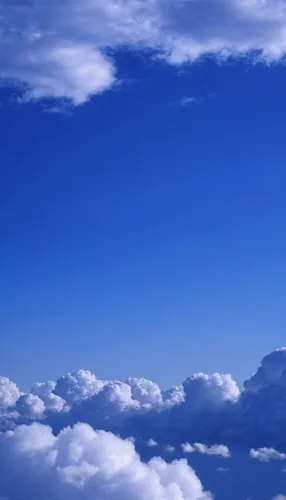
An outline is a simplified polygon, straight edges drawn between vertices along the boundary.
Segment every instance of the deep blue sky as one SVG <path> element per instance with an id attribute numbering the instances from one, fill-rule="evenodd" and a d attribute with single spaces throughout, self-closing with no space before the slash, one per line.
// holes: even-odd
<path id="1" fill-rule="evenodd" d="M 220 66 L 207 61 L 179 71 L 162 63 L 146 61 L 143 57 L 119 55 L 118 64 L 121 77 L 128 81 L 114 91 L 108 92 L 73 110 L 72 116 L 43 112 L 43 104 L 16 105 L 11 97 L 14 91 L 2 90 L 1 129 L 1 175 L 0 198 L 1 220 L 1 334 L 0 372 L 16 381 L 25 389 L 35 380 L 54 378 L 80 367 L 92 370 L 101 378 L 121 378 L 131 375 L 151 378 L 166 387 L 179 382 L 195 371 L 230 371 L 240 383 L 254 371 L 263 355 L 285 343 L 286 239 L 286 198 L 285 67 L 231 63 Z M 202 100 L 184 107 L 177 102 L 184 96 L 193 96 Z"/>

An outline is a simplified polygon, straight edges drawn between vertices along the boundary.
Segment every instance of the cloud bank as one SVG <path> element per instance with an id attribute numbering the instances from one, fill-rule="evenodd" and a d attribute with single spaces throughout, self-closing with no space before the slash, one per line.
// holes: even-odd
<path id="1" fill-rule="evenodd" d="M 84 103 L 92 96 L 113 88 L 118 79 L 115 58 L 116 52 L 122 48 L 129 50 L 148 50 L 170 64 L 177 65 L 195 61 L 207 55 L 212 55 L 221 61 L 229 57 L 247 57 L 252 60 L 277 61 L 284 57 L 286 49 L 286 5 L 280 0 L 198 0 L 103 0 L 52 0 L 45 2 L 38 0 L 0 0 L 0 41 L 2 49 L 0 59 L 0 76 L 2 80 L 18 86 L 23 90 L 22 100 L 26 101 L 47 98 L 66 98 L 76 105 Z"/>
<path id="2" fill-rule="evenodd" d="M 186 379 L 181 386 L 176 386 L 167 391 L 162 391 L 156 383 L 142 378 L 129 378 L 123 381 L 98 380 L 90 371 L 80 370 L 74 373 L 69 373 L 55 381 L 35 383 L 28 394 L 22 393 L 15 383 L 4 377 L 0 377 L 0 429 L 8 430 L 22 424 L 30 424 L 35 421 L 50 425 L 56 434 L 67 426 L 82 422 L 89 424 L 92 428 L 115 432 L 123 437 L 133 437 L 148 442 L 151 448 L 156 442 L 164 446 L 180 446 L 185 442 L 189 450 L 207 454 L 228 454 L 228 448 L 219 447 L 218 442 L 230 447 L 237 444 L 256 450 L 260 448 L 274 448 L 286 453 L 286 447 L 283 436 L 286 429 L 286 349 L 280 349 L 264 357 L 260 369 L 244 384 L 244 388 L 241 392 L 230 374 L 195 374 Z"/>
<path id="3" fill-rule="evenodd" d="M 0 497 L 12 500 L 26 500 L 30 498 L 39 498 L 46 500 L 53 498 L 59 500 L 73 499 L 102 500 L 211 500 L 212 496 L 204 491 L 201 483 L 194 472 L 184 460 L 178 461 L 168 464 L 161 458 L 155 458 L 145 465 L 136 452 L 132 442 L 123 440 L 110 433 L 94 430 L 86 424 L 78 424 L 73 428 L 68 428 L 60 432 L 59 436 L 54 436 L 51 429 L 47 426 L 35 423 L 30 426 L 20 426 L 14 431 L 8 431 L 0 436 L 0 456 L 6 456 L 1 466 Z"/>
<path id="4" fill-rule="evenodd" d="M 212 481 L 217 485 L 214 474 L 227 470 L 230 476 L 241 455 L 252 458 L 252 467 L 278 464 L 286 459 L 285 425 L 286 419 L 286 349 L 280 349 L 266 356 L 255 374 L 245 384 L 241 392 L 230 374 L 193 374 L 180 385 L 163 392 L 156 383 L 142 378 L 128 378 L 123 381 L 100 380 L 90 371 L 82 370 L 64 375 L 55 381 L 35 382 L 28 393 L 21 392 L 17 385 L 5 377 L 0 377 L 0 455 L 6 458 L 1 463 L 0 498 L 19 500 L 34 498 L 62 500 L 79 498 L 105 500 L 205 500 L 213 497 L 205 492 L 199 479 L 186 460 L 200 467 L 201 460 L 213 461 Z M 231 468 L 223 467 L 222 462 L 227 458 Z M 200 478 L 204 471 L 202 467 L 198 472 Z M 158 454 L 164 457 L 149 459 Z M 207 483 L 205 490 L 213 488 Z M 176 461 L 177 457 L 185 459 Z"/>

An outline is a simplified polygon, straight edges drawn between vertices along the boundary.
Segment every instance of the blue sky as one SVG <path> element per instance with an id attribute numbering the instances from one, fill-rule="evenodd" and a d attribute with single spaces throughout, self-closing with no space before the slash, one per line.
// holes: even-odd
<path id="1" fill-rule="evenodd" d="M 27 73 L 21 68 L 4 68 L 1 75 L 19 80 L 21 75 L 32 90 L 24 95 L 24 104 L 15 99 L 23 94 L 23 88 L 6 84 L 1 90 L 1 177 L 0 196 L 1 218 L 1 372 L 27 388 L 34 380 L 53 378 L 81 367 L 90 369 L 101 378 L 123 378 L 129 375 L 143 376 L 159 382 L 164 388 L 179 382 L 195 371 L 230 371 L 240 383 L 248 377 L 263 355 L 285 343 L 285 197 L 285 66 L 276 62 L 269 66 L 263 60 L 254 65 L 252 60 L 232 58 L 221 61 L 196 56 L 198 60 L 186 63 L 154 59 L 148 52 L 121 50 L 111 52 L 120 84 L 112 87 L 110 74 L 104 77 L 104 89 L 69 88 L 65 95 L 54 86 L 47 88 L 37 84 L 38 67 Z M 71 99 L 73 106 L 68 107 L 68 113 L 50 113 L 58 104 L 57 97 Z M 267 46 L 267 57 L 282 56 L 269 40 L 257 43 L 252 49 Z M 182 106 L 184 97 L 194 97 L 195 101 Z M 87 100 L 86 92 L 96 95 Z"/>

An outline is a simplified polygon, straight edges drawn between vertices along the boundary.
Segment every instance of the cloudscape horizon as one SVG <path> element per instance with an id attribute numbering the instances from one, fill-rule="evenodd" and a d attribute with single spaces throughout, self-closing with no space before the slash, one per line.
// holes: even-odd
<path id="1" fill-rule="evenodd" d="M 63 376 L 56 381 L 36 382 L 29 393 L 22 393 L 14 383 L 5 377 L 0 377 L 0 452 L 5 459 L 2 464 L 1 497 L 10 499 L 43 498 L 65 498 L 72 493 L 72 498 L 94 498 L 97 494 L 101 498 L 160 499 L 211 500 L 213 494 L 205 490 L 195 471 L 203 466 L 195 460 L 212 460 L 213 474 L 233 474 L 230 467 L 241 468 L 241 460 L 269 466 L 280 464 L 280 473 L 283 477 L 282 463 L 286 460 L 285 419 L 286 411 L 286 348 L 280 348 L 264 357 L 260 367 L 244 384 L 241 392 L 230 374 L 193 374 L 181 385 L 162 392 L 157 384 L 145 379 L 129 378 L 123 381 L 102 381 L 89 371 L 81 370 Z M 263 495 L 260 488 L 248 485 L 253 498 L 270 498 Z M 226 488 L 217 498 L 228 498 L 229 492 Z M 194 460 L 195 469 L 187 462 Z M 214 487 L 214 479 L 206 481 Z M 236 493 L 232 498 L 242 498 Z"/>
<path id="2" fill-rule="evenodd" d="M 0 353 L 0 500 L 286 500 L 286 346 L 286 328 L 285 301 L 286 287 L 286 213 L 285 124 L 286 0 L 0 0 L 0 277 L 1 348 Z"/>

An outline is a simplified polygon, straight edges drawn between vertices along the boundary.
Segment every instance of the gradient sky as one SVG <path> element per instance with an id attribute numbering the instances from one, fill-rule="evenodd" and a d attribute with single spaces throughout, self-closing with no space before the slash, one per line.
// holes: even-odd
<path id="1" fill-rule="evenodd" d="M 1 343 L 0 360 L 1 374 L 11 377 L 25 389 L 34 381 L 49 379 L 79 368 L 91 369 L 100 378 L 123 378 L 130 375 L 148 377 L 166 387 L 179 382 L 195 371 L 231 372 L 240 383 L 254 371 L 263 355 L 285 343 L 286 239 L 286 202 L 285 65 L 266 66 L 230 61 L 221 66 L 209 60 L 179 69 L 135 54 L 117 53 L 116 62 L 123 84 L 66 113 L 48 113 L 43 103 L 16 104 L 14 88 L 1 89 L 1 183 L 0 187 L 1 231 Z M 183 97 L 193 97 L 197 100 L 186 104 Z"/>

